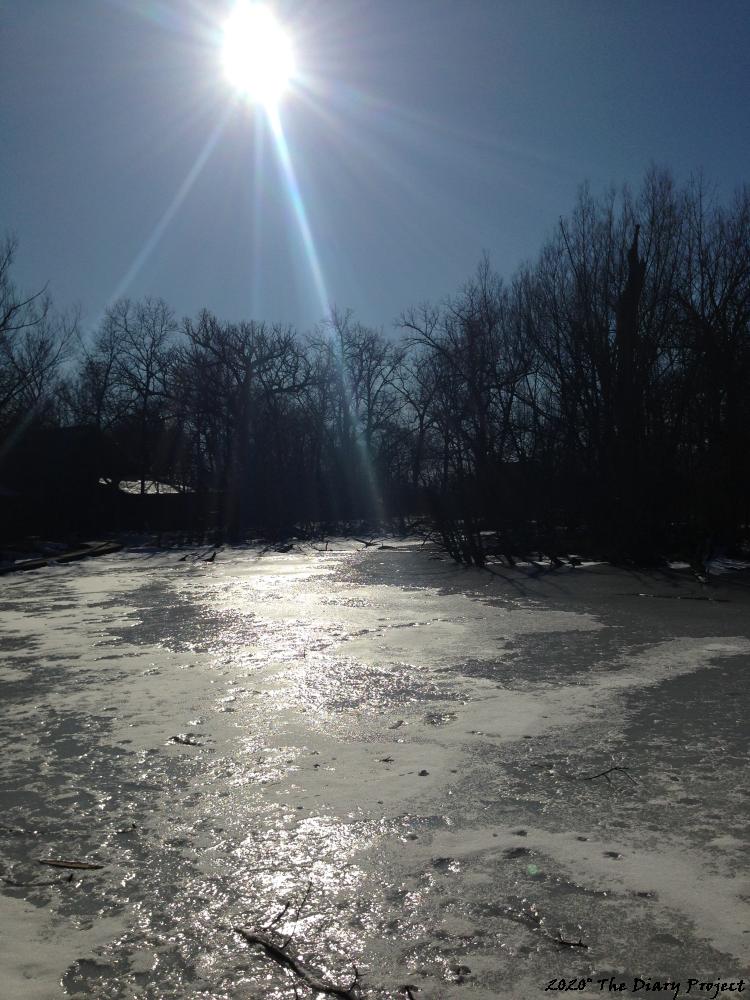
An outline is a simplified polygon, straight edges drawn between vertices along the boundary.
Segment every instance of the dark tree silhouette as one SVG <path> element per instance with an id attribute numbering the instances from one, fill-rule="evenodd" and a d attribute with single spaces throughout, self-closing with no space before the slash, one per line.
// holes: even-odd
<path id="1" fill-rule="evenodd" d="M 650 170 L 638 194 L 610 191 L 598 199 L 584 186 L 571 213 L 556 226 L 537 257 L 504 281 L 485 258 L 457 294 L 402 312 L 399 341 L 337 309 L 308 336 L 277 324 L 223 321 L 207 310 L 179 324 L 161 299 L 115 302 L 73 362 L 65 360 L 76 323 L 56 315 L 45 293 L 23 298 L 10 276 L 15 244 L 6 240 L 0 259 L 0 482 L 19 497 L 14 525 L 39 532 L 57 525 L 50 484 L 64 460 L 66 484 L 78 491 L 67 522 L 109 528 L 153 525 L 217 532 L 235 541 L 257 532 L 276 537 L 342 522 L 430 517 L 454 558 L 482 565 L 490 544 L 505 553 L 583 548 L 623 559 L 649 559 L 673 550 L 701 558 L 714 544 L 737 545 L 748 536 L 750 481 L 750 193 L 743 187 L 728 205 L 719 205 L 701 180 L 678 188 L 668 171 Z M 139 481 L 141 496 L 123 499 L 115 484 L 126 479 Z M 147 486 L 152 481 L 170 484 L 179 497 L 153 498 Z"/>

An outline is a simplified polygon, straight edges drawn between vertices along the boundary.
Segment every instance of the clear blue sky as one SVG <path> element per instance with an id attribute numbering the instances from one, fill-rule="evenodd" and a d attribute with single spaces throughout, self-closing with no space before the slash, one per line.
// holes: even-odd
<path id="1" fill-rule="evenodd" d="M 404 307 L 453 292 L 471 273 L 484 249 L 504 274 L 535 253 L 563 213 L 570 211 L 582 180 L 599 190 L 624 180 L 636 186 L 650 163 L 672 167 L 679 179 L 701 169 L 724 196 L 750 177 L 750 3 L 739 0 L 291 0 L 274 5 L 292 34 L 304 85 L 282 103 L 282 123 L 328 300 L 353 309 L 363 322 L 387 327 Z M 208 306 L 222 317 L 279 320 L 309 330 L 324 309 L 287 180 L 262 115 L 238 104 L 223 76 L 218 41 L 230 0 L 0 0 L 0 232 L 13 230 L 21 241 L 15 278 L 28 289 L 47 282 L 58 305 L 80 304 L 90 324 L 117 293 L 161 295 L 183 316 Z"/>

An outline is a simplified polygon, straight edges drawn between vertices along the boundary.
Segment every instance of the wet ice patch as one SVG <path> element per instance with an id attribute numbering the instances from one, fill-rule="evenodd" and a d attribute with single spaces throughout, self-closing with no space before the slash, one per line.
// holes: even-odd
<path id="1" fill-rule="evenodd" d="M 689 851 L 676 855 L 673 850 L 661 850 L 629 845 L 613 849 L 612 843 L 589 838 L 582 840 L 572 833 L 529 828 L 524 846 L 525 850 L 538 852 L 547 858 L 536 867 L 554 872 L 562 870 L 592 890 L 626 892 L 633 896 L 649 894 L 658 901 L 658 908 L 677 911 L 694 926 L 696 933 L 718 949 L 729 951 L 740 963 L 745 959 L 747 950 L 746 929 L 750 928 L 750 877 L 743 871 L 716 872 L 704 855 Z M 461 836 L 447 831 L 436 834 L 432 843 L 433 849 L 448 852 L 461 859 L 482 855 L 491 856 L 517 850 L 510 837 L 499 838 L 488 830 L 462 831 Z"/>

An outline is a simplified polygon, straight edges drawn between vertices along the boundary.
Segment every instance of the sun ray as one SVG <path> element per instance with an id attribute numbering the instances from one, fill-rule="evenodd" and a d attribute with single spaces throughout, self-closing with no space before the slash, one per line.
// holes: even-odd
<path id="1" fill-rule="evenodd" d="M 221 135 L 232 110 L 230 104 L 210 134 L 173 198 L 109 299 L 108 306 L 124 295 L 158 245 L 172 220 L 183 203 L 203 170 Z"/>
<path id="2" fill-rule="evenodd" d="M 263 118 L 263 109 L 256 107 L 254 117 L 254 177 L 252 245 L 251 300 L 253 309 L 259 316 L 261 312 L 261 296 L 262 292 L 260 283 L 263 225 L 263 180 L 265 164 L 265 132 Z"/>
<path id="3" fill-rule="evenodd" d="M 330 302 L 318 253 L 293 165 L 277 107 L 267 107 L 267 115 L 276 150 L 285 180 L 291 205 L 298 225 L 302 241 L 323 315 L 327 316 L 330 309 Z"/>
<path id="4" fill-rule="evenodd" d="M 323 317 L 329 323 L 333 310 L 316 245 L 277 108 L 265 107 L 276 151 L 286 183 L 289 198 L 297 223 Z M 359 436 L 357 443 L 361 466 L 364 473 L 374 514 L 379 521 L 384 517 L 384 504 L 372 458 L 363 439 Z M 333 337 L 335 356 L 347 405 L 352 408 L 352 392 L 346 376 L 346 366 L 341 343 Z"/>

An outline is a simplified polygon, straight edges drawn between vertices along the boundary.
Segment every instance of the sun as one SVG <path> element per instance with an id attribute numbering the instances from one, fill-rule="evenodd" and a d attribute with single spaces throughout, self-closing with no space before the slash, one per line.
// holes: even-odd
<path id="1" fill-rule="evenodd" d="M 222 55 L 225 72 L 232 85 L 245 97 L 268 108 L 274 108 L 289 85 L 295 70 L 293 49 L 289 38 L 268 6 L 248 0 L 239 0 L 224 25 Z"/>

